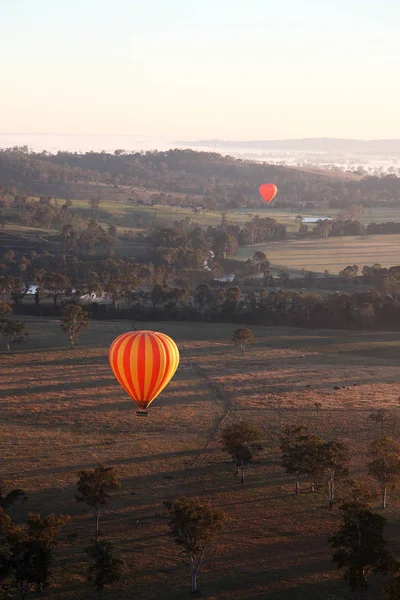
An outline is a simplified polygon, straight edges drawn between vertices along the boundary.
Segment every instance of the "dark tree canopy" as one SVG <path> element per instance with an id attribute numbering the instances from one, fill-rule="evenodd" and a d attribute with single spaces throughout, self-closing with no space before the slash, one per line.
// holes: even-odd
<path id="1" fill-rule="evenodd" d="M 344 570 L 344 579 L 358 600 L 362 600 L 369 584 L 370 577 L 376 573 L 387 573 L 393 563 L 393 559 L 387 549 L 387 545 L 382 532 L 387 521 L 381 516 L 374 513 L 364 504 L 355 502 L 342 505 L 343 520 L 339 530 L 329 540 L 329 544 L 333 551 L 333 561 L 336 562 L 338 568 Z"/>
<path id="2" fill-rule="evenodd" d="M 264 437 L 264 432 L 257 426 L 245 421 L 238 421 L 226 426 L 222 433 L 222 439 L 226 450 L 232 457 L 237 467 L 241 469 L 241 483 L 244 483 L 244 467 L 249 462 L 259 453 L 263 450 L 263 446 L 262 442 Z"/>
<path id="3" fill-rule="evenodd" d="M 169 518 L 169 532 L 175 543 L 185 551 L 189 558 L 192 579 L 191 588 L 192 592 L 197 591 L 197 576 L 206 554 L 215 542 L 222 530 L 227 519 L 226 515 L 222 510 L 214 509 L 207 500 L 203 500 L 197 497 L 191 498 L 183 497 L 173 501 L 164 502 Z"/>
<path id="4" fill-rule="evenodd" d="M 118 489 L 120 486 L 117 475 L 112 467 L 108 467 L 104 465 L 100 464 L 95 469 L 79 471 L 79 478 L 77 484 L 78 493 L 75 497 L 77 502 L 81 502 L 87 505 L 93 513 L 96 522 L 95 535 L 96 542 L 98 541 L 99 533 L 99 519 L 101 507 L 105 506 L 112 490 Z"/>
<path id="5" fill-rule="evenodd" d="M 119 557 L 116 552 L 113 545 L 109 542 L 102 540 L 101 541 L 88 547 L 85 551 L 88 556 L 89 564 L 87 571 L 88 579 L 100 593 L 100 597 L 103 598 L 103 591 L 105 587 L 111 585 L 120 579 L 124 563 Z"/>

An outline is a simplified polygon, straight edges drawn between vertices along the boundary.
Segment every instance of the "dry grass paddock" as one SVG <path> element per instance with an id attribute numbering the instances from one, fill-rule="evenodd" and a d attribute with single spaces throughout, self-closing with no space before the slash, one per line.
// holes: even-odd
<path id="1" fill-rule="evenodd" d="M 352 472 L 355 477 L 364 477 L 367 447 L 379 430 L 367 417 L 373 408 L 386 407 L 398 411 L 400 391 L 400 333 L 366 333 L 254 327 L 257 343 L 242 357 L 230 341 L 235 325 L 156 323 L 145 323 L 143 328 L 160 330 L 174 337 L 181 351 L 181 365 L 170 385 L 152 405 L 148 419 L 136 417 L 132 403 L 113 378 L 107 362 L 108 345 L 120 333 L 130 329 L 130 322 L 92 322 L 74 351 L 70 350 L 56 320 L 29 320 L 30 336 L 27 343 L 0 355 L 0 473 L 11 485 L 25 488 L 30 494 L 30 503 L 14 507 L 12 515 L 21 519 L 27 511 L 69 513 L 72 517 L 63 534 L 56 555 L 52 588 L 42 597 L 56 599 L 89 599 L 93 596 L 85 581 L 85 549 L 93 533 L 91 515 L 73 499 L 78 471 L 101 461 L 116 468 L 121 478 L 121 489 L 109 503 L 101 522 L 101 535 L 116 544 L 125 562 L 123 579 L 104 595 L 106 599 L 170 599 L 187 597 L 190 583 L 189 568 L 169 539 L 162 502 L 182 494 L 204 496 L 226 511 L 231 519 L 200 575 L 201 597 L 210 600 L 235 600 L 348 599 L 347 590 L 330 559 L 327 537 L 338 526 L 339 511 L 327 511 L 323 494 L 310 495 L 305 481 L 299 498 L 293 496 L 293 480 L 279 467 L 277 406 L 281 407 L 283 424 L 303 423 L 326 438 L 339 437 L 350 444 L 354 452 Z M 261 425 L 265 432 L 265 452 L 247 469 L 247 482 L 243 487 L 233 475 L 233 465 L 220 446 L 220 429 L 232 419 L 246 418 Z M 387 536 L 392 550 L 400 553 L 400 505 L 396 495 L 389 496 Z M 381 597 L 377 586 L 368 597 L 375 600 Z M 323 404 L 318 417 L 313 403 Z"/>
<path id="2" fill-rule="evenodd" d="M 363 266 L 378 263 L 385 267 L 396 265 L 399 261 L 400 243 L 400 235 L 372 235 L 365 238 L 358 236 L 335 237 L 324 239 L 290 240 L 257 244 L 252 247 L 243 247 L 238 249 L 237 258 L 247 260 L 257 251 L 262 251 L 266 253 L 273 269 L 284 268 L 293 271 L 309 270 L 323 273 L 326 269 L 331 274 L 336 274 L 349 264 L 359 265 L 360 273 Z"/>

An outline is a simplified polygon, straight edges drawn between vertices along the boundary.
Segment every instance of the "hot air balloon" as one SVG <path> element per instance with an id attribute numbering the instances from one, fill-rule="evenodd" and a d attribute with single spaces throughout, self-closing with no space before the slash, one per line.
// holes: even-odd
<path id="1" fill-rule="evenodd" d="M 111 368 L 117 380 L 139 408 L 138 415 L 148 415 L 146 409 L 168 384 L 175 373 L 179 363 L 179 351 L 174 341 L 168 336 L 162 333 L 144 330 L 124 333 L 115 339 L 109 350 L 109 360 Z"/>
<path id="2" fill-rule="evenodd" d="M 259 189 L 260 194 L 264 200 L 268 203 L 270 203 L 276 195 L 278 190 L 277 191 L 277 187 L 273 184 L 262 184 Z"/>

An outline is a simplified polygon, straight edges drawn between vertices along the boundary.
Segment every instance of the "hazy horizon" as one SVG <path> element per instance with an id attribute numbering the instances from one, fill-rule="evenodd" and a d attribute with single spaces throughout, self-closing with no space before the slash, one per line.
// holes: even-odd
<path id="1" fill-rule="evenodd" d="M 118 135 L 108 136 L 97 134 L 76 136 L 71 134 L 0 134 L 0 150 L 16 146 L 28 146 L 30 151 L 39 152 L 45 151 L 55 154 L 60 151 L 84 153 L 89 152 L 103 152 L 112 153 L 117 149 L 122 149 L 126 152 L 165 151 L 175 148 L 189 148 L 193 150 L 218 153 L 242 159 L 291 166 L 315 166 L 326 169 L 356 170 L 361 167 L 371 174 L 390 172 L 400 173 L 399 163 L 400 159 L 400 140 L 384 140 L 370 141 L 330 138 L 300 138 L 296 140 L 245 141 L 203 140 L 183 141 L 153 136 Z"/>
<path id="2" fill-rule="evenodd" d="M 208 141 L 231 142 L 263 142 L 286 141 L 319 140 L 336 140 L 368 142 L 391 141 L 400 141 L 400 136 L 374 137 L 331 136 L 325 135 L 319 136 L 301 136 L 295 137 L 289 136 L 273 138 L 225 137 L 206 137 L 202 138 L 193 136 L 191 139 L 189 138 L 185 141 L 192 142 L 204 142 Z M 72 137 L 76 138 L 83 137 L 116 137 L 121 138 L 126 137 L 152 139 L 173 139 L 179 136 L 168 136 L 152 135 L 129 133 L 106 133 L 102 132 L 92 133 L 83 132 L 79 133 L 75 133 L 52 131 L 47 132 L 35 131 L 31 132 L 15 131 L 5 132 L 7 131 L 0 131 L 0 136 L 34 136 L 41 137 L 45 136 L 64 137 Z"/>
<path id="3" fill-rule="evenodd" d="M 0 130 L 4 134 L 49 132 L 53 135 L 132 135 L 176 139 L 258 140 L 325 137 L 374 139 L 400 138 L 400 124 L 397 114 L 400 97 L 400 83 L 393 75 L 400 59 L 400 38 L 397 34 L 400 6 L 395 0 L 382 0 L 380 4 L 340 0 L 329 2 L 287 0 L 278 4 L 265 0 L 205 0 L 200 4 L 190 5 L 182 0 L 151 0 L 145 4 L 137 0 L 92 0 L 55 3 L 49 0 L 6 0 L 2 10 L 2 33 L 0 48 L 7 59 L 2 70 L 3 93 L 0 97 Z"/>

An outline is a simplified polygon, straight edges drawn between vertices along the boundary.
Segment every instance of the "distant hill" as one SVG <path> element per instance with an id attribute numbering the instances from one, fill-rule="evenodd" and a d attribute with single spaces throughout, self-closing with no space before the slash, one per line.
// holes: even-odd
<path id="1" fill-rule="evenodd" d="M 302 139 L 270 140 L 250 140 L 246 141 L 226 140 L 212 139 L 214 140 L 203 140 L 187 142 L 183 141 L 175 142 L 180 145 L 187 145 L 201 147 L 214 147 L 219 149 L 237 147 L 235 148 L 261 149 L 275 151 L 323 152 L 340 153 L 396 153 L 400 154 L 400 139 L 363 140 L 353 139 L 325 138 L 306 138 Z"/>
<path id="2" fill-rule="evenodd" d="M 259 185 L 265 182 L 275 183 L 279 191 L 273 206 L 280 207 L 319 207 L 344 208 L 350 204 L 362 201 L 366 206 L 381 203 L 394 206 L 400 205 L 400 179 L 394 176 L 360 178 L 358 174 L 289 167 L 238 159 L 212 152 L 175 149 L 164 151 L 137 152 L 128 154 L 121 151 L 113 153 L 97 152 L 78 153 L 60 152 L 56 154 L 27 152 L 22 149 L 0 151 L 0 185 L 13 186 L 33 195 L 44 195 L 65 198 L 83 198 L 94 197 L 132 200 L 136 202 L 143 200 L 143 194 L 136 194 L 139 190 L 150 196 L 159 196 L 148 201 L 161 204 L 200 206 L 213 209 L 255 207 L 265 206 L 258 192 Z"/>
<path id="3" fill-rule="evenodd" d="M 85 183 L 148 189 L 172 194 L 207 195 L 230 198 L 239 195 L 261 203 L 258 192 L 259 185 L 267 181 L 275 182 L 282 194 L 305 194 L 312 183 L 326 185 L 327 179 L 335 185 L 335 177 L 326 172 L 308 172 L 293 168 L 242 160 L 223 156 L 217 153 L 175 149 L 164 152 L 153 151 L 144 153 L 121 153 L 89 152 L 84 154 L 64 152 L 53 154 L 10 150 L 0 151 L 0 184 L 22 186 L 38 193 L 45 193 L 46 186 Z"/>

